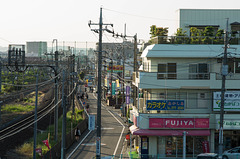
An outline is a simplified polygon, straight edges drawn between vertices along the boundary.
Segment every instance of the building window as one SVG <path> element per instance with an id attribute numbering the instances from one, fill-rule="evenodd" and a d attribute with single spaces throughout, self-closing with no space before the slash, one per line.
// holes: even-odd
<path id="1" fill-rule="evenodd" d="M 183 137 L 175 136 L 159 136 L 157 141 L 158 148 L 157 146 L 159 156 L 162 158 L 168 158 L 166 157 L 177 158 L 181 158 L 183 154 Z M 190 158 L 194 158 L 195 157 L 199 154 L 204 152 L 203 142 L 209 142 L 206 136 L 187 136 L 186 139 L 186 157 Z"/>
<path id="2" fill-rule="evenodd" d="M 189 79 L 209 79 L 209 68 L 208 64 L 202 63 L 200 64 L 189 64 Z"/>
<path id="3" fill-rule="evenodd" d="M 235 61 L 235 73 L 240 73 L 240 59 L 238 57 Z"/>
<path id="4" fill-rule="evenodd" d="M 168 63 L 166 64 L 158 64 L 158 74 L 157 78 L 160 79 L 176 79 L 176 63 Z"/>
<path id="5" fill-rule="evenodd" d="M 166 94 L 164 93 L 159 93 L 159 99 L 161 100 L 166 99 Z"/>

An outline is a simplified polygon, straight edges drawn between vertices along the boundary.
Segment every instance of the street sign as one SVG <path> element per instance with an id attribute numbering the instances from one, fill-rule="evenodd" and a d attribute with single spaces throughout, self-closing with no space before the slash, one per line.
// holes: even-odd
<path id="1" fill-rule="evenodd" d="M 101 140 L 100 142 L 101 138 L 100 137 L 96 137 L 96 155 L 100 156 L 100 150 L 101 146 L 100 148 L 101 144 L 100 146 Z"/>
<path id="2" fill-rule="evenodd" d="M 89 121 L 88 125 L 89 125 L 88 129 L 91 131 L 95 129 L 95 115 L 89 115 Z"/>

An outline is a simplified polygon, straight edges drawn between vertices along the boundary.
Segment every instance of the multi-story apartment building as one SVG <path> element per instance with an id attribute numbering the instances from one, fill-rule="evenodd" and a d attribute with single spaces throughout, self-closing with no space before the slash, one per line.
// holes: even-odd
<path id="1" fill-rule="evenodd" d="M 208 26 L 212 26 L 215 31 L 215 32 L 219 29 L 225 29 L 226 27 L 226 20 L 228 17 L 229 21 L 228 28 L 233 31 L 240 31 L 240 21 L 239 17 L 240 13 L 240 9 L 179 9 L 179 28 L 183 28 L 183 31 L 187 31 L 187 34 L 190 35 L 190 29 L 191 27 L 195 27 L 199 29 L 199 30 L 203 30 Z"/>
<path id="2" fill-rule="evenodd" d="M 192 158 L 201 153 L 206 152 L 218 152 L 220 101 L 220 97 L 222 85 L 222 77 L 221 73 L 223 53 L 224 51 L 223 45 L 197 45 L 159 44 L 155 44 L 147 47 L 142 54 L 142 65 L 133 82 L 140 90 L 139 102 L 131 111 L 131 117 L 134 124 L 130 128 L 131 134 L 138 139 L 139 144 L 134 144 L 139 146 L 139 150 L 142 156 L 147 155 L 162 157 L 180 157 L 183 153 L 183 144 L 186 144 L 186 151 L 187 157 Z M 224 149 L 226 149 L 240 145 L 240 57 L 240 45 L 232 45 L 228 50 L 228 74 L 226 78 L 225 109 L 224 120 Z M 184 142 L 184 133 L 186 133 L 186 142 Z"/>

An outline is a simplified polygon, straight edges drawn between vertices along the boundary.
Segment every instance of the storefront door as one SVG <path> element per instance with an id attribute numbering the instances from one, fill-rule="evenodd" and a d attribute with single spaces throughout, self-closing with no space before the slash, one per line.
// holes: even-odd
<path id="1" fill-rule="evenodd" d="M 181 136 L 168 136 L 163 138 L 165 138 L 165 156 L 168 157 L 182 157 L 183 155 L 183 137 Z M 206 136 L 187 136 L 186 145 L 186 153 L 187 157 L 196 157 L 198 154 L 203 153 L 206 148 L 204 148 L 204 142 L 207 143 L 208 143 L 207 138 Z M 162 154 L 160 153 L 163 152 L 163 146 L 158 146 L 158 154 Z M 158 140 L 158 142 L 163 141 L 162 139 L 160 140 Z M 158 143 L 158 145 L 161 145 L 161 143 Z"/>

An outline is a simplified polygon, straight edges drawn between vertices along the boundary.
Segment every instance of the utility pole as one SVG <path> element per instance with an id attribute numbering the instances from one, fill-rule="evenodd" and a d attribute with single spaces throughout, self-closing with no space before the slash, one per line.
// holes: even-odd
<path id="1" fill-rule="evenodd" d="M 138 67 L 137 62 L 137 34 L 135 34 L 134 39 L 134 68 L 135 76 L 137 76 L 137 74 L 138 68 L 136 67 Z M 136 86 L 133 86 L 133 105 L 137 106 L 136 105 L 136 97 L 140 95 L 137 94 L 137 90 Z"/>
<path id="2" fill-rule="evenodd" d="M 102 75 L 101 71 L 102 71 L 102 36 L 102 31 L 106 29 L 102 29 L 103 25 L 109 25 L 113 26 L 113 24 L 103 24 L 102 17 L 102 8 L 100 8 L 100 16 L 99 23 L 91 23 L 91 20 L 89 23 L 89 28 L 92 25 L 98 25 L 99 27 L 99 29 L 90 29 L 93 31 L 97 33 L 99 33 L 99 39 L 98 56 L 98 85 L 97 89 L 98 93 L 97 100 L 97 125 L 96 144 L 96 158 L 99 159 L 101 158 L 101 101 L 102 89 L 101 85 Z"/>
<path id="3" fill-rule="evenodd" d="M 223 129 L 224 113 L 224 106 L 225 96 L 224 98 L 225 94 L 225 83 L 226 77 L 228 73 L 227 56 L 228 40 L 228 17 L 227 20 L 225 33 L 224 44 L 224 54 L 222 68 L 222 80 L 221 97 L 221 102 L 220 115 L 220 119 L 219 136 L 219 157 L 222 158 L 223 148 Z"/>
<path id="4" fill-rule="evenodd" d="M 102 59 L 102 24 L 103 26 L 102 17 L 102 8 L 100 8 L 100 12 L 99 29 L 99 42 L 98 59 L 98 91 L 97 89 L 98 93 L 97 112 L 97 129 L 96 146 L 96 158 L 99 159 L 101 158 L 101 96 L 102 92 L 101 83 L 101 79 Z"/>
<path id="5" fill-rule="evenodd" d="M 110 63 L 111 73 L 111 82 L 110 80 L 111 88 L 110 90 L 111 94 L 111 98 L 112 96 L 112 82 L 113 76 L 112 78 L 113 70 L 113 61 L 112 58 Z"/>
<path id="6" fill-rule="evenodd" d="M 126 106 L 124 105 L 125 97 L 125 92 L 124 94 L 125 90 L 124 87 L 126 86 L 124 85 L 125 79 L 125 47 L 124 49 L 126 34 L 126 23 L 124 26 L 124 30 L 123 45 L 123 65 L 122 80 L 123 80 L 122 85 L 122 93 L 123 91 L 122 96 L 122 103 L 124 111 L 124 115 L 127 119 L 127 111 L 129 110 L 126 110 Z"/>

